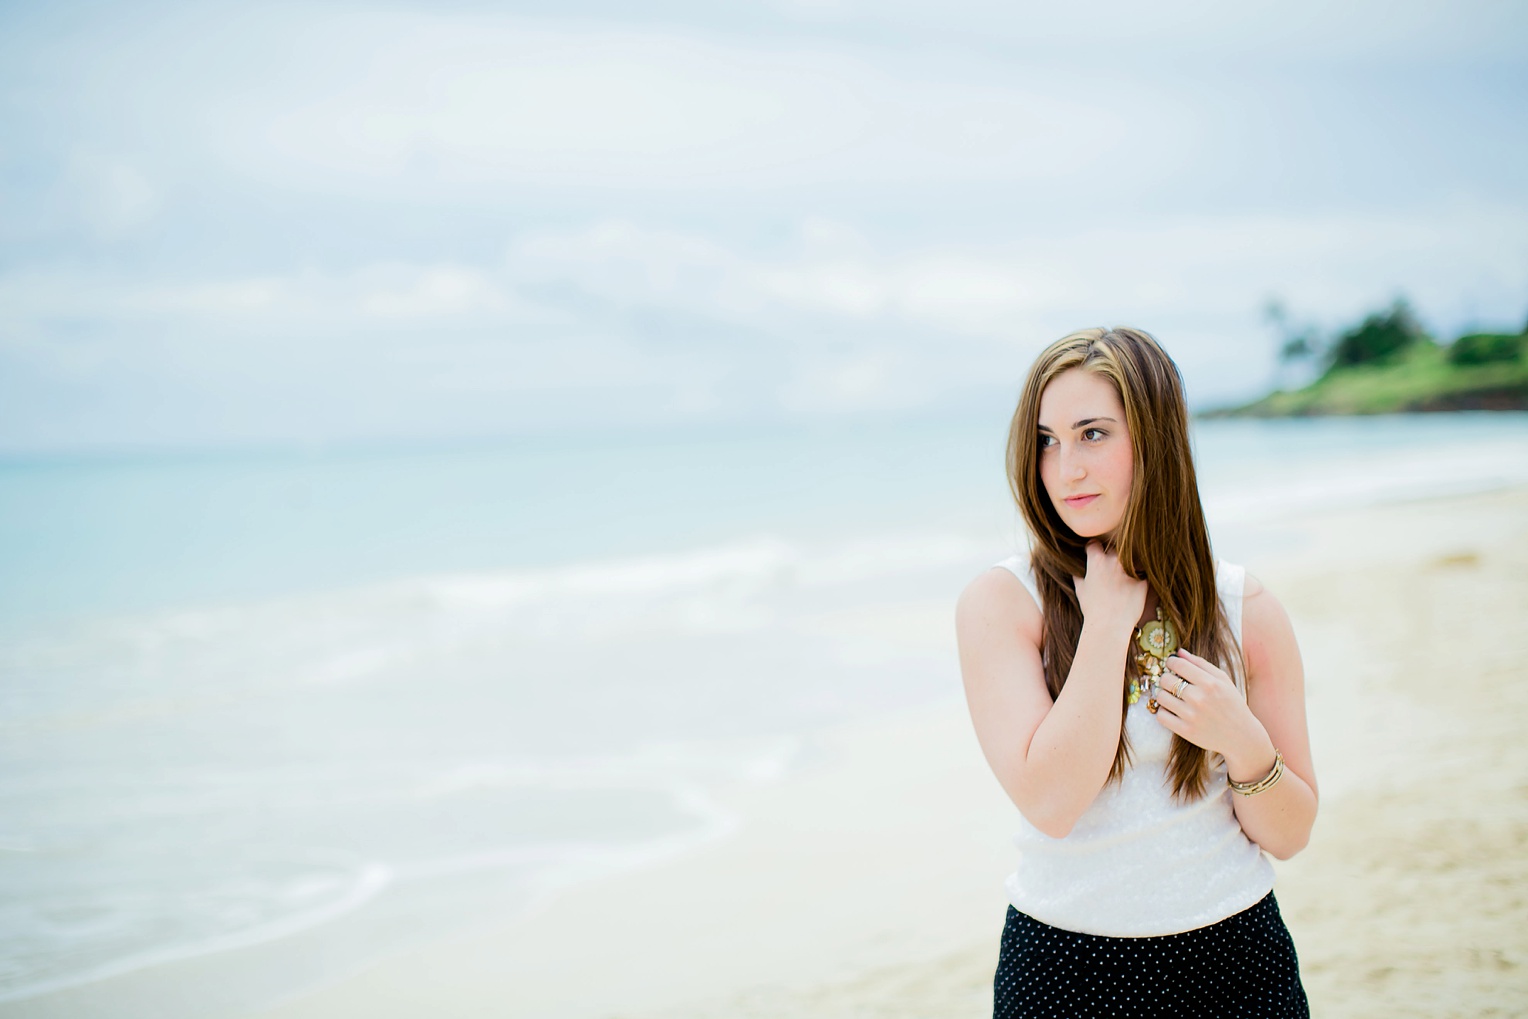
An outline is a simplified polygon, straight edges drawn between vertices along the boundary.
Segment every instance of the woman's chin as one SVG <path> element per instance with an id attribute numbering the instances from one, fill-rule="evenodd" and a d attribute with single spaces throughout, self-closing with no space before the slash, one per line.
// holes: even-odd
<path id="1" fill-rule="evenodd" d="M 1122 520 L 1110 518 L 1106 510 L 1110 508 L 1107 504 L 1103 506 L 1096 505 L 1103 500 L 1092 500 L 1091 504 L 1080 510 L 1060 502 L 1052 502 L 1058 517 L 1077 537 L 1085 541 L 1098 540 L 1107 541 L 1108 536 L 1115 532 Z"/>
<path id="2" fill-rule="evenodd" d="M 1071 522 L 1063 520 L 1078 537 L 1085 541 L 1099 540 L 1107 544 L 1111 535 L 1114 533 L 1115 527 L 1093 522 Z"/>

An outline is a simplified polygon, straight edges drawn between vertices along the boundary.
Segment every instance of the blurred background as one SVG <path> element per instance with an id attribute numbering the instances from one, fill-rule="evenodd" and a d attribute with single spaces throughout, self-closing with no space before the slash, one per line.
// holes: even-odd
<path id="1" fill-rule="evenodd" d="M 233 1014 L 521 906 L 546 888 L 723 838 L 735 823 L 710 795 L 719 784 L 778 782 L 809 757 L 816 727 L 956 694 L 949 640 L 894 621 L 947 612 L 971 572 L 1025 544 L 1001 475 L 1006 421 L 1031 358 L 1047 342 L 1081 326 L 1130 324 L 1151 330 L 1178 360 L 1197 410 L 1235 408 L 1287 389 L 1261 412 L 1464 410 L 1440 415 L 1211 418 L 1195 427 L 1217 546 L 1234 559 L 1278 554 L 1283 513 L 1528 482 L 1522 334 L 1528 322 L 1528 10 L 1508 3 L 1040 5 L 876 3 L 96 3 L 0 4 L 0 1005 L 22 1010 L 56 992 L 186 959 L 227 960 L 217 982 L 155 1003 L 158 1016 Z"/>

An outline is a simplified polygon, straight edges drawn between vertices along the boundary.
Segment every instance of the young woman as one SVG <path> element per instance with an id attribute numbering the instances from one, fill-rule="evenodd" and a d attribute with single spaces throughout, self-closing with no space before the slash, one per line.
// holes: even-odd
<path id="1" fill-rule="evenodd" d="M 994 987 L 995 1016 L 1309 1016 L 1295 952 L 1271 891 L 1274 875 L 1265 853 L 1284 860 L 1306 846 L 1318 800 L 1306 728 L 1301 658 L 1289 621 L 1275 597 L 1239 567 L 1213 558 L 1195 478 L 1181 376 L 1166 352 L 1143 331 L 1119 328 L 1076 332 L 1045 349 L 1029 373 L 1011 426 L 1007 455 L 1010 486 L 1031 533 L 1031 550 L 982 573 L 963 592 L 956 612 L 961 665 L 973 725 L 988 763 L 1021 814 L 1018 868 L 1005 885 L 1010 900 Z"/>

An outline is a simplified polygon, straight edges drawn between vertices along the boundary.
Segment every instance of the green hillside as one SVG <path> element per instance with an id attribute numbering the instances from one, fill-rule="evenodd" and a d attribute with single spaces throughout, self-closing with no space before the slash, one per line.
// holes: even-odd
<path id="1" fill-rule="evenodd" d="M 1399 302 L 1388 311 L 1372 315 L 1319 349 L 1311 346 L 1308 335 L 1285 347 L 1318 356 L 1327 367 L 1319 378 L 1299 390 L 1274 392 L 1248 405 L 1211 412 L 1205 416 L 1261 416 L 1344 415 L 1428 411 L 1528 409 L 1528 330 L 1518 334 L 1482 333 L 1465 335 L 1444 346 L 1418 327 L 1405 303 Z"/>

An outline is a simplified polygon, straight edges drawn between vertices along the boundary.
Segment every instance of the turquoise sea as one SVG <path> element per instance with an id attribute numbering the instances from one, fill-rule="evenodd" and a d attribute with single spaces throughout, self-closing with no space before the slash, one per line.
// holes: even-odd
<path id="1" fill-rule="evenodd" d="M 904 650 L 837 620 L 895 605 L 949 603 L 973 573 L 1023 543 L 1002 479 L 1003 416 L 961 419 L 429 446 L 16 458 L 0 461 L 0 1013 L 22 1015 L 53 992 L 194 957 L 223 974 L 194 993 L 152 1003 L 157 1017 L 231 1015 L 334 977 L 410 944 L 509 914 L 562 884 L 633 867 L 726 835 L 735 823 L 712 793 L 736 782 L 774 782 L 808 759 L 821 726 L 953 695 L 959 679 L 952 657 Z M 1197 463 L 1218 549 L 1229 558 L 1270 557 L 1295 538 L 1279 522 L 1298 512 L 1528 484 L 1528 414 L 1197 424 Z"/>

